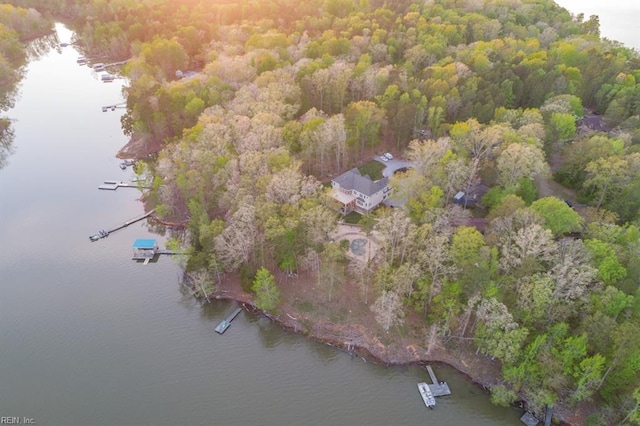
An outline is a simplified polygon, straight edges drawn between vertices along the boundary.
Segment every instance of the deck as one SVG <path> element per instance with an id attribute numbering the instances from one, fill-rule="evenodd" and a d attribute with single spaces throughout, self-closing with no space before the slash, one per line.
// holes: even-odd
<path id="1" fill-rule="evenodd" d="M 222 334 L 227 330 L 230 325 L 232 320 L 242 311 L 242 307 L 237 307 L 234 311 L 223 320 L 215 329 L 216 333 Z"/>
<path id="2" fill-rule="evenodd" d="M 428 385 L 433 395 L 437 397 L 451 395 L 451 392 L 446 382 L 439 382 L 431 366 L 427 365 L 426 367 L 431 379 L 432 383 Z"/>

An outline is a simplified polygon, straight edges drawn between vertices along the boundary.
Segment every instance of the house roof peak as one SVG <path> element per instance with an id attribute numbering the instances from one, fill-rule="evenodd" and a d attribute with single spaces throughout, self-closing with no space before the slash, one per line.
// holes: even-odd
<path id="1" fill-rule="evenodd" d="M 340 187 L 346 190 L 354 190 L 366 196 L 371 196 L 386 187 L 389 179 L 385 177 L 377 181 L 372 181 L 368 175 L 363 176 L 357 168 L 354 168 L 333 179 Z"/>

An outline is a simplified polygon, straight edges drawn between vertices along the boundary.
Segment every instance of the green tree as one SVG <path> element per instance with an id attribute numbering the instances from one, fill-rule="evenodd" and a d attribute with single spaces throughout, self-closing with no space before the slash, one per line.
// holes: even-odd
<path id="1" fill-rule="evenodd" d="M 462 226 L 457 228 L 453 236 L 451 246 L 451 254 L 456 264 L 461 265 L 467 265 L 471 266 L 479 263 L 481 259 L 481 249 L 485 247 L 486 244 L 482 235 L 476 228 L 470 227 Z"/>
<path id="2" fill-rule="evenodd" d="M 275 279 L 271 272 L 262 266 L 257 272 L 252 285 L 252 289 L 256 295 L 255 301 L 258 308 L 265 311 L 274 311 L 276 308 L 280 298 L 280 293 L 275 283 Z"/>
<path id="3" fill-rule="evenodd" d="M 380 129 L 384 115 L 384 111 L 379 108 L 374 102 L 368 101 L 361 101 L 350 103 L 346 109 L 345 114 L 345 123 L 347 131 L 347 142 L 354 155 L 354 160 L 362 160 L 364 157 L 364 150 L 366 146 L 376 146 L 379 142 L 379 137 Z"/>
<path id="4" fill-rule="evenodd" d="M 585 245 L 589 248 L 593 256 L 593 261 L 598 271 L 598 276 L 607 285 L 615 284 L 618 280 L 624 277 L 627 273 L 625 268 L 619 261 L 615 251 L 611 245 L 597 239 L 590 239 L 585 241 Z"/>
<path id="5" fill-rule="evenodd" d="M 171 80 L 176 78 L 176 71 L 180 70 L 184 70 L 188 62 L 188 57 L 186 52 L 182 45 L 175 39 L 168 40 L 158 37 L 153 42 L 142 45 L 140 53 L 145 59 L 148 64 L 156 67 L 163 72 L 163 78 Z"/>
<path id="6" fill-rule="evenodd" d="M 563 143 L 567 142 L 574 138 L 577 130 L 575 122 L 576 120 L 573 115 L 564 113 L 553 113 L 550 119 L 549 126 L 549 133 L 548 138 L 549 142 L 554 143 L 556 142 Z"/>
<path id="7" fill-rule="evenodd" d="M 591 397 L 595 391 L 602 378 L 602 376 L 606 362 L 606 360 L 601 354 L 595 354 L 594 356 L 583 359 L 572 376 L 577 380 L 576 387 L 571 396 L 572 402 L 576 403 Z"/>
<path id="8" fill-rule="evenodd" d="M 546 227 L 557 237 L 570 232 L 575 232 L 579 230 L 584 221 L 582 217 L 563 201 L 555 197 L 546 197 L 535 201 L 531 204 L 530 208 L 544 218 Z"/>
<path id="9" fill-rule="evenodd" d="M 584 188 L 590 190 L 597 197 L 596 208 L 600 208 L 605 202 L 617 195 L 637 172 L 633 166 L 624 158 L 611 156 L 613 157 L 600 158 L 587 164 L 585 170 L 588 178 L 584 181 Z"/>

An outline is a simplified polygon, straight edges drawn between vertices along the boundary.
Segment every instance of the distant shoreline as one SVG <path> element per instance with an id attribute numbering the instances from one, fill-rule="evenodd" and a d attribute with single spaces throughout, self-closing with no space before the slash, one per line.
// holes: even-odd
<path id="1" fill-rule="evenodd" d="M 640 3 L 635 0 L 617 0 L 613 2 L 604 3 L 600 1 L 590 0 L 553 0 L 560 6 L 566 9 L 574 15 L 583 13 L 586 21 L 592 15 L 597 15 L 600 20 L 600 34 L 601 38 L 605 38 L 623 43 L 627 47 L 632 48 L 640 53 L 640 39 L 637 35 L 637 23 L 640 19 Z"/>

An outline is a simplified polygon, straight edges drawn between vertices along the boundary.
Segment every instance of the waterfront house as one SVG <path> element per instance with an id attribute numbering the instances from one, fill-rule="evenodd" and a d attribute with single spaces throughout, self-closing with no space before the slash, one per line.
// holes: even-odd
<path id="1" fill-rule="evenodd" d="M 339 203 L 341 214 L 345 215 L 352 211 L 355 211 L 361 214 L 369 213 L 381 203 L 388 198 L 392 188 L 388 184 L 388 176 L 376 181 L 372 181 L 368 175 L 362 176 L 357 168 L 353 168 L 332 180 L 331 184 L 332 188 L 331 197 Z"/>

